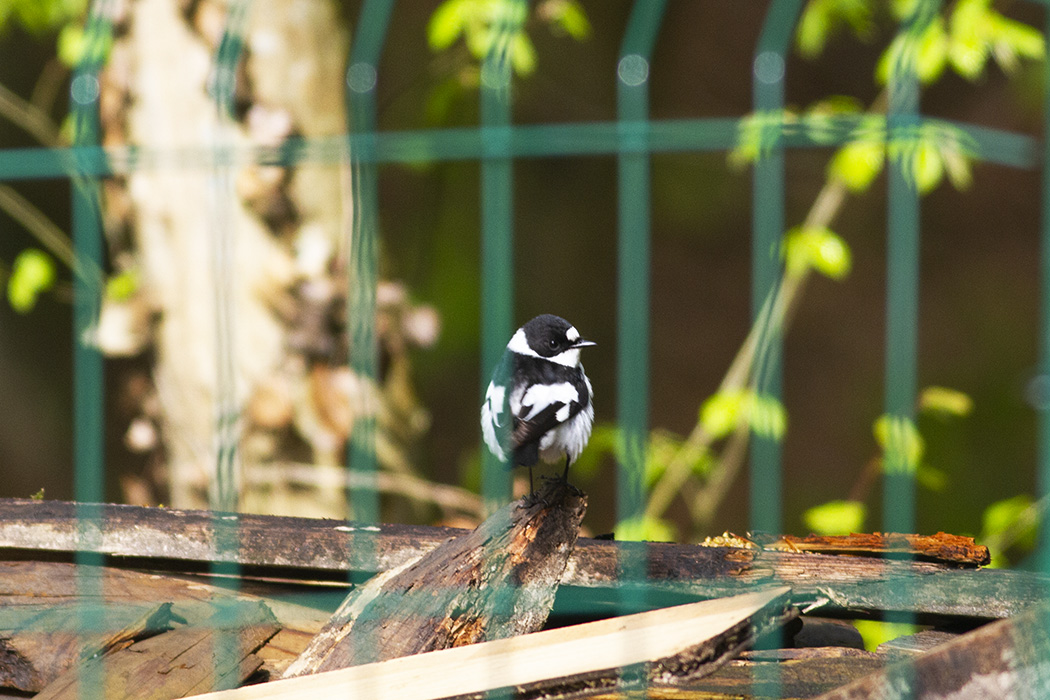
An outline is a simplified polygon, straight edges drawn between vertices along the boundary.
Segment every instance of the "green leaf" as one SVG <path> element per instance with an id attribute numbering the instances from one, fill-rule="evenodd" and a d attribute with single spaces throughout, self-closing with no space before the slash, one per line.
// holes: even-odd
<path id="1" fill-rule="evenodd" d="M 129 301 L 138 291 L 140 282 L 137 271 L 133 270 L 126 270 L 109 278 L 106 283 L 106 298 L 119 302 Z"/>
<path id="2" fill-rule="evenodd" d="M 1040 517 L 1036 505 L 1029 496 L 1022 494 L 990 504 L 985 510 L 982 518 L 982 539 L 997 537 L 1012 530 L 1018 533 L 1010 542 L 1026 549 L 1034 548 Z"/>
<path id="3" fill-rule="evenodd" d="M 816 534 L 823 535 L 846 535 L 862 530 L 866 514 L 866 506 L 861 501 L 847 500 L 836 500 L 809 508 L 803 514 L 803 521 L 806 527 Z"/>
<path id="4" fill-rule="evenodd" d="M 451 46 L 465 31 L 468 19 L 474 14 L 475 3 L 470 0 L 444 0 L 432 14 L 427 27 L 427 35 L 428 43 L 433 50 L 443 50 Z"/>
<path id="5" fill-rule="evenodd" d="M 948 486 L 948 477 L 947 473 L 940 469 L 931 466 L 921 462 L 916 472 L 916 480 L 923 486 L 931 491 L 938 492 L 942 491 Z"/>
<path id="6" fill-rule="evenodd" d="M 782 403 L 776 398 L 767 394 L 751 394 L 749 420 L 752 430 L 759 436 L 779 441 L 783 439 L 787 426 L 787 413 Z"/>
<path id="7" fill-rule="evenodd" d="M 583 8 L 576 0 L 548 0 L 544 5 L 546 14 L 553 28 L 559 29 L 574 39 L 581 40 L 588 38 L 592 30 L 591 25 Z"/>
<path id="8" fill-rule="evenodd" d="M 894 71 L 913 72 L 921 83 L 930 83 L 941 75 L 948 62 L 949 39 L 943 18 L 937 15 L 916 37 L 910 32 L 903 32 L 897 35 L 881 56 L 876 68 L 876 78 L 882 84 L 887 84 Z"/>
<path id="9" fill-rule="evenodd" d="M 42 487 L 36 492 L 30 496 L 30 499 L 34 501 L 40 501 L 44 500 L 45 496 L 45 489 Z"/>
<path id="10" fill-rule="evenodd" d="M 709 397 L 701 406 L 699 420 L 703 428 L 714 440 L 725 436 L 732 432 L 744 418 L 750 393 L 742 390 L 719 391 Z"/>
<path id="11" fill-rule="evenodd" d="M 918 405 L 921 412 L 961 417 L 969 415 L 973 409 L 973 401 L 968 395 L 960 391 L 944 387 L 930 386 L 923 389 L 919 397 Z"/>
<path id="12" fill-rule="evenodd" d="M 512 39 L 510 48 L 512 64 L 517 74 L 521 76 L 527 76 L 532 74 L 535 70 L 537 60 L 536 51 L 532 42 L 528 35 L 523 32 L 518 32 Z"/>
<path id="13" fill-rule="evenodd" d="M 829 165 L 829 176 L 837 179 L 844 183 L 851 192 L 858 193 L 867 190 L 883 168 L 886 152 L 885 141 L 880 140 L 860 140 L 849 143 L 838 150 Z"/>
<path id="14" fill-rule="evenodd" d="M 737 146 L 729 153 L 728 160 L 733 167 L 743 167 L 768 154 L 772 147 L 779 143 L 786 126 L 797 123 L 798 119 L 797 115 L 787 110 L 773 110 L 756 112 L 746 116 L 738 123 Z"/>
<path id="15" fill-rule="evenodd" d="M 849 274 L 851 266 L 851 254 L 848 245 L 836 234 L 826 227 L 795 227 L 785 234 L 784 246 L 786 266 L 789 274 L 800 275 L 809 269 L 813 269 L 830 278 L 840 280 Z"/>
<path id="16" fill-rule="evenodd" d="M 855 620 L 853 624 L 861 634 L 866 650 L 874 652 L 879 645 L 899 637 L 916 633 L 920 629 L 915 625 L 907 623 L 887 622 L 872 620 Z"/>
<path id="17" fill-rule="evenodd" d="M 676 532 L 674 526 L 665 520 L 645 516 L 622 521 L 617 524 L 614 530 L 615 540 L 622 541 L 674 542 L 676 538 Z"/>
<path id="18" fill-rule="evenodd" d="M 925 452 L 925 443 L 915 423 L 910 419 L 896 415 L 884 414 L 875 421 L 873 430 L 876 440 L 883 452 L 883 469 L 890 473 L 903 472 L 914 474 L 917 470 Z"/>
<path id="19" fill-rule="evenodd" d="M 50 289 L 54 284 L 56 277 L 55 265 L 51 257 L 40 250 L 31 248 L 22 251 L 15 260 L 11 276 L 8 281 L 8 299 L 12 307 L 20 313 L 27 313 L 33 309 L 40 294 Z"/>

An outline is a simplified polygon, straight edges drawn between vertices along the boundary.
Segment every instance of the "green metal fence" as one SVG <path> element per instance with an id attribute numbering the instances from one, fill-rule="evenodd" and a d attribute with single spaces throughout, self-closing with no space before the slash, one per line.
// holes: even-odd
<path id="1" fill-rule="evenodd" d="M 478 127 L 392 132 L 377 129 L 376 85 L 383 77 L 381 57 L 390 23 L 398 20 L 394 0 L 366 0 L 356 21 L 346 82 L 349 123 L 345 137 L 291 142 L 278 147 L 237 148 L 222 142 L 179 155 L 186 168 L 209 164 L 220 192 L 229 191 L 230 168 L 248 162 L 292 166 L 299 163 L 352 163 L 355 206 L 352 230 L 348 324 L 352 369 L 373 378 L 378 366 L 374 326 L 379 238 L 379 168 L 401 163 L 475 160 L 480 162 L 482 388 L 514 327 L 513 228 L 514 163 L 534 157 L 577 158 L 614 155 L 618 163 L 617 419 L 622 440 L 617 486 L 619 519 L 626 520 L 644 511 L 645 491 L 642 479 L 649 423 L 650 231 L 650 157 L 655 153 L 729 151 L 738 145 L 744 118 L 650 120 L 649 85 L 651 58 L 667 8 L 666 0 L 634 0 L 618 57 L 606 76 L 617 88 L 617 119 L 612 122 L 516 125 L 511 120 L 513 82 L 504 42 L 496 41 L 481 70 L 480 121 Z M 98 312 L 102 279 L 89 271 L 104 268 L 97 180 L 118 173 L 157 167 L 157 154 L 139 150 L 110 151 L 98 146 L 98 77 L 102 54 L 89 54 L 73 77 L 71 98 L 77 137 L 72 148 L 0 151 L 0 181 L 67 178 L 73 183 L 73 240 L 83 270 L 76 277 L 74 313 L 75 419 L 75 498 L 85 505 L 103 501 L 102 358 L 87 339 Z M 885 412 L 901 425 L 913 421 L 917 385 L 919 197 L 901 159 L 889 161 Z M 751 312 L 757 323 L 781 282 L 780 242 L 785 228 L 785 155 L 786 149 L 833 146 L 847 142 L 859 127 L 858 119 L 842 117 L 829 121 L 820 133 L 775 121 L 763 132 L 761 153 L 753 167 Z M 755 114 L 777 115 L 783 107 L 787 55 L 804 0 L 771 0 L 753 57 L 753 98 Z M 212 503 L 219 510 L 232 510 L 237 502 L 232 463 L 237 439 L 229 318 L 233 311 L 228 290 L 216 302 L 220 396 L 216 414 L 217 478 Z M 755 531 L 782 531 L 781 446 L 776 439 L 755 434 L 751 441 L 750 521 Z M 951 125 L 969 136 L 977 158 L 1011 167 L 1050 170 L 1050 148 L 1023 135 L 958 123 Z M 891 439 L 887 451 L 884 531 L 915 530 L 915 482 L 905 465 L 904 442 Z M 919 107 L 919 84 L 912 65 L 903 63 L 892 70 L 886 124 L 886 140 L 905 140 L 927 121 Z M 230 114 L 236 63 L 241 60 L 245 17 L 253 10 L 250 0 L 233 1 L 225 33 L 216 57 L 216 110 Z M 1042 379 L 1050 375 L 1050 189 L 1042 187 L 1042 307 L 1039 356 Z M 758 380 L 760 392 L 780 396 L 782 347 L 778 328 L 770 328 Z M 350 469 L 367 474 L 375 471 L 374 424 L 368 419 L 357 423 L 349 448 Z M 1050 492 L 1050 402 L 1039 405 L 1039 495 Z M 487 503 L 504 503 L 510 495 L 509 475 L 498 463 L 486 459 L 482 492 Z M 377 490 L 354 489 L 351 510 L 362 521 L 379 519 Z M 213 270 L 222 282 L 232 253 L 228 230 L 216 225 Z M 941 3 L 927 0 L 899 30 L 916 37 L 938 11 Z M 96 0 L 86 31 L 97 44 L 110 31 L 105 0 Z M 512 37 L 529 10 L 525 0 L 516 0 L 502 32 Z M 646 562 L 627 556 L 622 571 L 627 580 L 644 581 Z M 85 544 L 99 529 L 91 523 L 100 516 L 90 505 L 81 506 Z M 1050 538 L 1041 537 L 1043 570 L 1050 570 Z M 223 222 L 221 201 L 215 205 L 217 222 Z M 235 529 L 224 546 L 236 546 Z M 1043 110 L 1050 127 L 1050 99 Z"/>

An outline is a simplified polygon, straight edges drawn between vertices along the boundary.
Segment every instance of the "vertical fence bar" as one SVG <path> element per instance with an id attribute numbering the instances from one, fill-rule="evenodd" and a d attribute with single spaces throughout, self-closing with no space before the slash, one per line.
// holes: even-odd
<path id="1" fill-rule="evenodd" d="M 237 66 L 243 55 L 244 39 L 251 0 L 234 0 L 228 7 L 222 36 L 213 59 L 210 88 L 216 111 L 212 141 L 213 160 L 209 176 L 210 242 L 215 329 L 215 381 L 214 415 L 215 475 L 209 489 L 209 503 L 212 514 L 214 560 L 210 567 L 215 584 L 233 589 L 239 586 L 240 567 L 237 562 L 240 543 L 239 520 L 232 513 L 238 510 L 241 480 L 238 471 L 239 432 L 240 420 L 236 386 L 236 301 L 233 276 L 236 268 L 236 217 L 233 213 L 236 197 L 232 173 L 232 159 L 225 156 L 233 150 L 232 123 L 235 107 Z M 216 628 L 212 637 L 212 655 L 215 680 L 223 677 L 219 671 L 236 665 L 238 661 L 237 607 L 223 596 L 211 600 L 217 611 L 211 622 Z M 237 681 L 227 674 L 212 690 L 225 690 Z"/>
<path id="2" fill-rule="evenodd" d="M 1037 499 L 1046 499 L 1050 493 L 1050 90 L 1045 86 L 1050 86 L 1050 61 L 1044 61 L 1044 97 L 1043 106 L 1044 135 L 1043 146 L 1041 204 L 1041 308 L 1039 342 L 1039 375 L 1031 392 L 1037 412 L 1037 428 L 1038 432 Z M 1044 517 L 1040 521 L 1039 533 L 1038 570 L 1045 574 L 1050 574 L 1050 530 Z M 1044 37 L 1050 37 L 1050 3 L 1045 9 L 1044 26 Z"/>
<path id="3" fill-rule="evenodd" d="M 651 175 L 649 144 L 649 84 L 651 57 L 666 9 L 666 0 L 635 0 L 621 45 L 617 71 L 618 120 L 617 127 L 620 148 L 618 156 L 618 241 L 617 404 L 620 446 L 617 485 L 617 522 L 633 521 L 641 518 L 645 508 L 644 476 L 649 406 L 650 253 Z M 647 562 L 643 551 L 624 541 L 620 546 L 619 580 L 621 605 L 625 612 L 638 609 L 644 604 Z"/>
<path id="4" fill-rule="evenodd" d="M 375 134 L 377 127 L 376 89 L 378 80 L 378 68 L 394 6 L 394 0 L 365 0 L 351 46 L 346 77 L 346 105 L 349 135 L 353 138 L 350 150 L 352 206 L 349 242 L 347 325 L 349 336 L 349 367 L 355 374 L 378 391 L 378 349 L 375 326 L 379 234 L 378 227 L 378 166 L 375 156 Z M 347 474 L 349 480 L 352 472 L 367 479 L 355 479 L 348 493 L 348 503 L 353 519 L 364 522 L 378 522 L 380 518 L 380 501 L 376 483 L 377 461 L 375 447 L 375 400 L 366 392 L 366 408 L 363 415 L 356 416 L 353 431 L 348 445 Z M 373 534 L 359 529 L 351 534 L 348 544 L 349 577 L 354 569 L 374 570 L 375 564 L 375 543 Z M 365 652 L 370 646 L 367 640 L 361 640 L 359 648 Z"/>
<path id="5" fill-rule="evenodd" d="M 353 40 L 347 73 L 347 113 L 350 134 L 355 138 L 350 150 L 352 187 L 352 223 L 349 243 L 347 324 L 349 335 L 350 369 L 373 387 L 378 381 L 378 350 L 375 332 L 376 295 L 378 275 L 378 175 L 375 157 L 375 133 L 377 122 L 376 96 L 377 70 L 395 0 L 366 0 Z M 369 397 L 364 414 L 356 417 L 348 448 L 348 471 L 370 478 L 356 480 L 359 484 L 349 490 L 349 505 L 353 519 L 370 522 L 379 521 L 379 498 L 375 483 L 377 466 L 375 448 L 375 406 Z"/>
<path id="6" fill-rule="evenodd" d="M 753 170 L 751 316 L 753 323 L 770 323 L 762 334 L 762 348 L 755 354 L 760 359 L 753 370 L 754 390 L 779 401 L 782 393 L 782 337 L 778 323 L 765 309 L 770 309 L 781 278 L 781 240 L 785 227 L 785 157 L 778 133 L 770 147 L 761 149 Z M 784 107 L 786 57 L 802 6 L 802 0 L 775 0 L 767 11 L 753 61 L 753 102 L 756 115 L 779 115 Z M 781 446 L 778 437 L 751 434 L 750 523 L 754 531 L 777 532 L 782 530 L 782 507 Z"/>
<path id="7" fill-rule="evenodd" d="M 211 510 L 231 512 L 237 510 L 239 499 L 239 477 L 237 470 L 239 431 L 239 415 L 236 390 L 236 342 L 235 331 L 236 305 L 233 282 L 236 232 L 234 228 L 236 220 L 231 214 L 235 196 L 230 159 L 217 157 L 213 161 L 210 186 L 212 277 L 214 293 L 216 368 L 215 420 L 215 478 L 208 491 Z M 245 27 L 251 0 L 236 0 L 229 5 L 223 33 L 213 61 L 211 88 L 216 110 L 215 132 L 212 136 L 212 147 L 216 156 L 232 151 L 234 143 L 230 135 L 236 88 L 236 67 L 242 55 Z"/>
<path id="8" fill-rule="evenodd" d="M 915 528 L 915 480 L 907 449 L 908 435 L 914 424 L 917 383 L 919 265 L 919 196 L 910 168 L 910 145 L 914 144 L 919 123 L 919 86 L 914 60 L 909 60 L 910 52 L 904 51 L 902 60 L 892 67 L 888 85 L 887 132 L 889 158 L 888 167 L 888 215 L 886 325 L 885 411 L 890 429 L 885 450 L 884 479 L 884 530 L 892 532 L 912 532 Z M 905 20 L 901 31 L 914 42 L 938 13 L 940 0 L 922 0 L 913 15 Z"/>
<path id="9" fill-rule="evenodd" d="M 481 175 L 481 351 L 482 371 L 481 394 L 483 397 L 491 370 L 498 365 L 506 343 L 514 328 L 513 316 L 513 162 L 510 156 L 512 75 L 510 55 L 513 37 L 521 31 L 528 14 L 529 0 L 508 0 L 502 4 L 501 16 L 492 30 L 493 39 L 482 65 L 480 96 L 480 127 L 482 146 Z M 486 512 L 494 512 L 510 497 L 512 477 L 506 466 L 486 449 L 482 449 L 481 490 Z"/>
<path id="10" fill-rule="evenodd" d="M 103 281 L 102 272 L 104 259 L 99 188 L 95 177 L 77 174 L 72 181 L 72 237 L 76 262 L 73 281 L 73 341 L 74 401 L 73 476 L 79 545 L 74 562 L 79 566 L 97 566 L 103 563 L 99 551 L 102 514 L 100 505 L 104 500 L 104 404 L 103 359 L 94 339 L 94 330 L 98 322 Z M 80 172 L 92 172 L 91 164 L 81 162 L 79 157 L 95 153 L 100 140 L 99 109 L 100 87 L 98 75 L 106 59 L 106 49 L 112 30 L 108 4 L 103 0 L 96 0 L 92 5 L 85 28 L 85 54 L 74 72 L 70 87 L 70 107 L 74 125 L 74 139 Z M 79 665 L 77 690 L 79 698 L 102 698 L 104 693 L 104 676 L 100 667 Z M 79 601 L 101 600 L 103 592 L 101 577 L 77 576 L 77 588 Z M 86 633 L 102 625 L 100 608 L 87 602 L 78 609 L 78 628 Z"/>

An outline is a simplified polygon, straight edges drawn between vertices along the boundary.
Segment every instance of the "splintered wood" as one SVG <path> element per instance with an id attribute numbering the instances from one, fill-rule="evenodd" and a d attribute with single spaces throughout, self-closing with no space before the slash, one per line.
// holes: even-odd
<path id="1" fill-rule="evenodd" d="M 542 628 L 552 607 L 559 582 L 576 541 L 587 499 L 563 481 L 551 480 L 529 504 L 510 503 L 468 534 L 448 541 L 415 560 L 375 578 L 352 592 L 300 658 L 286 671 L 289 677 L 533 632 Z"/>

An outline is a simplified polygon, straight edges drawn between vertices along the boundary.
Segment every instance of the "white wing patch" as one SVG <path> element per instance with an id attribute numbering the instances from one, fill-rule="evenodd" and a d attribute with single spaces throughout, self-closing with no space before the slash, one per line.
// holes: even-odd
<path id="1" fill-rule="evenodd" d="M 507 457 L 497 436 L 497 430 L 502 424 L 500 418 L 503 411 L 506 388 L 490 383 L 486 391 L 485 401 L 481 411 L 481 426 L 484 441 L 494 455 L 502 461 L 506 461 Z"/>
<path id="2" fill-rule="evenodd" d="M 566 404 L 556 412 L 556 418 L 562 423 L 568 418 L 570 411 L 570 403 L 579 401 L 579 393 L 569 381 L 555 384 L 536 384 L 529 387 L 521 398 L 521 405 L 530 407 L 528 414 L 524 416 L 524 420 L 531 420 L 551 404 L 558 403 Z"/>

